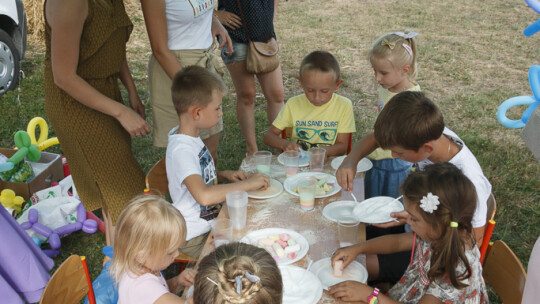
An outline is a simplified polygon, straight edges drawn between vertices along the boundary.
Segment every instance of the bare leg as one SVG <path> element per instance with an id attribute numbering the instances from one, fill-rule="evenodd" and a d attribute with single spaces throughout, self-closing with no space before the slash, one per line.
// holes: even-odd
<path id="1" fill-rule="evenodd" d="M 258 74 L 257 77 L 261 86 L 264 95 L 267 101 L 267 116 L 269 124 L 272 124 L 275 119 L 279 113 L 284 104 L 284 92 L 282 76 L 281 66 L 278 66 L 278 68 L 271 72 L 263 74 Z"/>
<path id="2" fill-rule="evenodd" d="M 368 277 L 370 281 L 377 280 L 379 277 L 379 263 L 378 258 L 376 254 L 369 254 L 371 255 L 366 255 L 366 268 L 368 272 Z"/>
<path id="3" fill-rule="evenodd" d="M 246 147 L 248 155 L 258 151 L 255 134 L 254 102 L 255 100 L 255 82 L 253 74 L 248 73 L 246 69 L 246 62 L 243 61 L 227 64 L 227 67 L 230 73 L 237 95 L 237 102 L 236 107 L 237 113 L 237 119 L 239 123 L 242 134 L 246 141 Z"/>
<path id="4" fill-rule="evenodd" d="M 220 133 L 217 133 L 203 140 L 204 144 L 206 145 L 210 152 L 214 161 L 216 167 L 217 169 L 218 153 L 218 148 L 220 136 Z"/>

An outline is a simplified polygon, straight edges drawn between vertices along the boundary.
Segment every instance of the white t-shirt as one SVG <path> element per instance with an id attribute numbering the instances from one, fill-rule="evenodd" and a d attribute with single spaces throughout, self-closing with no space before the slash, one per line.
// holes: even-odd
<path id="1" fill-rule="evenodd" d="M 486 223 L 487 211 L 487 201 L 490 195 L 492 188 L 491 184 L 484 175 L 482 170 L 477 160 L 473 154 L 460 138 L 452 131 L 445 127 L 443 134 L 448 136 L 459 145 L 461 145 L 461 149 L 449 162 L 453 164 L 461 170 L 463 171 L 464 175 L 468 177 L 474 185 L 477 193 L 477 204 L 475 212 L 473 216 L 472 224 L 473 228 L 483 227 Z M 421 170 L 427 165 L 433 163 L 427 159 L 416 164 Z"/>
<path id="2" fill-rule="evenodd" d="M 130 272 L 123 274 L 119 283 L 118 294 L 119 295 L 118 304 L 152 304 L 163 295 L 170 292 L 166 281 L 161 274 L 158 278 L 156 275 L 148 273 L 138 276 L 133 273 Z"/>
<path id="3" fill-rule="evenodd" d="M 210 231 L 211 227 L 211 222 L 201 218 L 202 213 L 214 206 L 205 207 L 200 205 L 194 198 L 184 183 L 185 179 L 190 176 L 196 174 L 201 176 L 206 185 L 215 184 L 217 181 L 217 174 L 211 154 L 200 138 L 177 133 L 178 127 L 174 127 L 169 133 L 169 137 L 166 155 L 166 167 L 169 189 L 173 204 L 182 214 L 186 222 L 187 230 L 186 241 Z"/>
<path id="4" fill-rule="evenodd" d="M 168 49 L 173 50 L 206 49 L 209 48 L 213 41 L 213 37 L 211 32 L 211 28 L 213 12 L 216 0 L 165 0 L 165 12 L 167 24 L 168 36 Z"/>

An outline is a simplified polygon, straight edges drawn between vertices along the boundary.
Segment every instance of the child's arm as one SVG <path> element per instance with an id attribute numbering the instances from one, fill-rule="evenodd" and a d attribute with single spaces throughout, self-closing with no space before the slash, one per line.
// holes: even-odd
<path id="1" fill-rule="evenodd" d="M 186 303 L 183 299 L 179 297 L 175 294 L 171 293 L 165 293 L 154 302 L 154 304 L 184 304 Z"/>
<path id="2" fill-rule="evenodd" d="M 344 190 L 352 192 L 353 188 L 354 178 L 356 174 L 356 168 L 359 161 L 364 157 L 365 157 L 375 150 L 378 146 L 372 131 L 363 137 L 353 148 L 350 153 L 343 161 L 336 173 L 336 178 L 339 184 Z"/>
<path id="3" fill-rule="evenodd" d="M 330 295 L 336 298 L 346 302 L 367 302 L 367 298 L 373 294 L 374 288 L 356 281 L 346 281 L 335 285 L 328 288 Z M 443 302 L 431 295 L 427 294 L 422 297 L 418 303 L 421 304 L 442 304 Z M 378 304 L 386 304 L 401 303 L 387 296 L 380 292 L 378 295 Z"/>
<path id="4" fill-rule="evenodd" d="M 201 175 L 195 174 L 191 175 L 184 179 L 184 183 L 194 198 L 200 205 L 205 206 L 214 205 L 224 201 L 228 192 L 236 190 L 250 191 L 268 187 L 270 182 L 267 175 L 256 173 L 245 180 L 229 184 L 207 185 L 204 182 Z"/>
<path id="5" fill-rule="evenodd" d="M 217 173 L 218 179 L 218 183 L 221 183 L 225 181 L 236 182 L 242 181 L 247 179 L 252 175 L 242 170 L 235 171 L 229 170 L 225 170 L 223 171 L 218 171 Z"/>
<path id="6" fill-rule="evenodd" d="M 267 145 L 284 151 L 293 150 L 299 151 L 298 147 L 295 143 L 281 137 L 282 130 L 278 129 L 276 126 L 271 125 L 264 135 L 263 142 Z"/>
<path id="7" fill-rule="evenodd" d="M 188 287 L 194 284 L 194 279 L 197 272 L 193 269 L 188 268 L 181 272 L 179 275 L 167 280 L 167 284 L 170 291 L 175 294 L 178 294 L 180 290 L 184 287 Z"/>
<path id="8" fill-rule="evenodd" d="M 349 137 L 351 133 L 338 133 L 335 143 L 331 146 L 326 146 L 322 147 L 326 150 L 326 156 L 334 156 L 345 155 L 347 151 Z"/>

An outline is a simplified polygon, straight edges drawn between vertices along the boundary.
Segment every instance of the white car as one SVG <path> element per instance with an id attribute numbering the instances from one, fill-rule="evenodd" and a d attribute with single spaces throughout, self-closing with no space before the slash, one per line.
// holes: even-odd
<path id="1" fill-rule="evenodd" d="M 26 24 L 26 16 L 21 0 L 0 0 L 0 96 L 13 89 L 17 86 L 19 78 L 20 68 L 20 60 L 24 59 L 24 54 L 26 46 L 26 35 L 27 31 Z"/>

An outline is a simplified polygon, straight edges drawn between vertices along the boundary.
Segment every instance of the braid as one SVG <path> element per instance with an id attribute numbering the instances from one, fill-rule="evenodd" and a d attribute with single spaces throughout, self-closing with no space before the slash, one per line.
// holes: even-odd
<path id="1" fill-rule="evenodd" d="M 244 256 L 245 257 L 237 257 L 222 261 L 218 266 L 219 271 L 217 275 L 219 286 L 218 285 L 219 292 L 226 302 L 226 303 L 237 304 L 248 303 L 256 294 L 261 288 L 261 281 L 253 283 L 245 277 L 245 273 L 248 272 L 258 275 L 258 270 L 252 259 Z M 237 292 L 236 285 L 234 279 L 238 276 L 242 276 L 241 280 L 242 282 L 242 289 L 239 295 Z"/>

